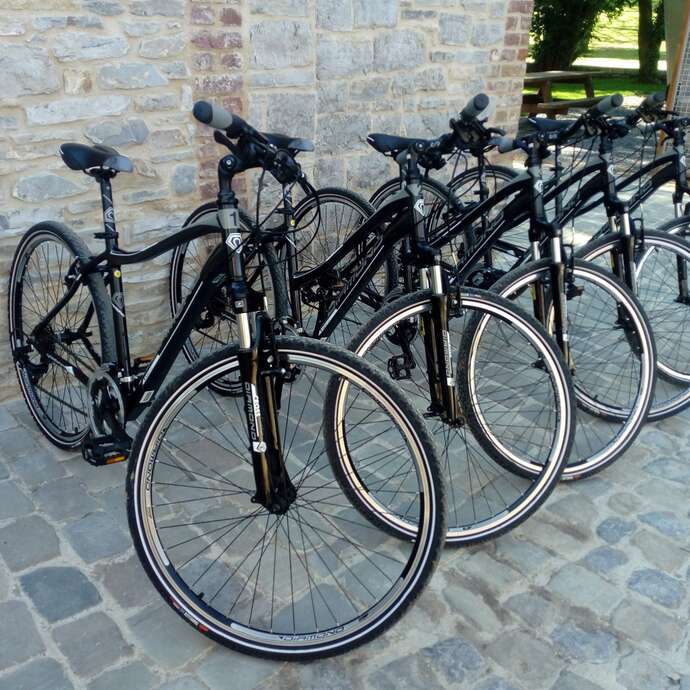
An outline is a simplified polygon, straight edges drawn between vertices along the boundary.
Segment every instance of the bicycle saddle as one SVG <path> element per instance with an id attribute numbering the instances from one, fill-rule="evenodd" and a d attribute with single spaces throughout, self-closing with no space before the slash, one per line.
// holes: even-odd
<path id="1" fill-rule="evenodd" d="M 64 162 L 70 169 L 86 171 L 96 168 L 108 169 L 117 172 L 133 172 L 133 165 L 130 159 L 120 154 L 113 148 L 102 145 L 89 146 L 77 143 L 65 143 L 60 146 L 59 151 Z"/>
<path id="2" fill-rule="evenodd" d="M 376 150 L 383 154 L 390 153 L 394 155 L 406 149 L 411 145 L 416 144 L 422 144 L 425 149 L 433 140 L 417 138 L 408 138 L 377 133 L 367 135 L 367 142 Z"/>
<path id="3" fill-rule="evenodd" d="M 291 137 L 287 135 L 272 133 L 263 133 L 267 140 L 274 146 L 279 149 L 300 152 L 310 152 L 314 151 L 314 145 L 312 141 L 305 139 Z"/>
<path id="4" fill-rule="evenodd" d="M 558 120 L 547 118 L 529 118 L 528 121 L 537 131 L 544 132 L 553 132 L 565 130 L 572 126 L 575 121 L 573 120 Z"/>

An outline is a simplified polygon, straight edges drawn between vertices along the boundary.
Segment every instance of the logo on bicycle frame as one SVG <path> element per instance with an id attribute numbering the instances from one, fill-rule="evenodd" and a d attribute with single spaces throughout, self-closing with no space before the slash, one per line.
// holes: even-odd
<path id="1" fill-rule="evenodd" d="M 242 242 L 240 233 L 233 233 L 228 235 L 226 243 L 233 251 L 237 251 L 240 249 Z"/>
<path id="2" fill-rule="evenodd" d="M 421 199 L 418 199 L 414 206 L 414 209 L 423 217 L 425 217 L 425 205 L 424 200 L 420 198 Z"/>

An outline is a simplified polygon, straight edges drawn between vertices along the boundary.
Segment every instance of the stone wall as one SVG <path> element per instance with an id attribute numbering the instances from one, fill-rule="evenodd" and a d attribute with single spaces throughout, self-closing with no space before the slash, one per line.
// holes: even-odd
<path id="1" fill-rule="evenodd" d="M 208 98 L 237 110 L 259 127 L 315 139 L 318 151 L 302 158 L 316 185 L 336 184 L 367 192 L 390 173 L 389 162 L 366 147 L 365 138 L 370 130 L 422 136 L 445 132 L 448 119 L 476 92 L 485 91 L 494 97 L 494 123 L 511 128 L 517 123 L 532 0 L 132 0 L 3 0 L 0 12 L 0 241 L 1 289 L 5 297 L 12 252 L 22 231 L 38 219 L 59 219 L 76 229 L 94 249 L 99 245 L 91 237 L 100 222 L 98 189 L 91 179 L 66 169 L 55 152 L 62 141 L 89 141 L 114 145 L 135 161 L 135 174 L 118 176 L 113 187 L 122 246 L 132 249 L 161 238 L 203 199 L 213 198 L 218 150 L 207 129 L 195 126 L 189 114 L 194 98 Z M 125 273 L 133 351 L 142 355 L 151 347 L 142 334 L 160 333 L 168 320 L 165 287 L 168 255 Z M 16 394 L 5 336 L 0 342 L 0 399 Z M 0 309 L 0 331 L 7 333 L 6 308 Z"/>

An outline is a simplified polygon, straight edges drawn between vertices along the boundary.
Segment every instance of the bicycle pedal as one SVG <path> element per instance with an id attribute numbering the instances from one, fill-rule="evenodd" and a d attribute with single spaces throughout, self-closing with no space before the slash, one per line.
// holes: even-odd
<path id="1" fill-rule="evenodd" d="M 133 367 L 138 367 L 150 364 L 155 358 L 156 354 L 148 354 L 146 355 L 140 356 L 136 358 L 133 363 Z"/>
<path id="2" fill-rule="evenodd" d="M 566 287 L 566 299 L 570 300 L 576 297 L 580 297 L 584 292 L 584 285 L 576 285 L 573 283 L 569 283 Z"/>
<path id="3" fill-rule="evenodd" d="M 128 460 L 131 443 L 129 439 L 123 443 L 123 440 L 118 440 L 111 436 L 93 437 L 89 432 L 82 443 L 81 450 L 83 459 L 93 466 L 100 466 L 116 464 Z"/>

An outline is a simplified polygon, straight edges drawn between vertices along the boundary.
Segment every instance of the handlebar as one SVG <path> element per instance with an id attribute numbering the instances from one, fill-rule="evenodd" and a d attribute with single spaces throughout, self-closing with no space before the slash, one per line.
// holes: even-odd
<path id="1" fill-rule="evenodd" d="M 612 110 L 621 106 L 623 102 L 623 96 L 620 94 L 614 94 L 605 97 L 591 108 L 588 110 L 587 115 L 594 118 L 603 116 Z"/>
<path id="2" fill-rule="evenodd" d="M 472 120 L 477 118 L 489 105 L 489 98 L 485 93 L 480 93 L 471 99 L 469 103 L 462 110 L 460 115 L 463 120 Z"/>
<path id="3" fill-rule="evenodd" d="M 200 122 L 218 130 L 223 130 L 229 138 L 237 138 L 243 135 L 247 135 L 255 139 L 261 143 L 267 143 L 266 137 L 260 132 L 252 127 L 239 116 L 224 108 L 206 101 L 198 101 L 194 104 L 193 111 L 194 117 Z"/>

